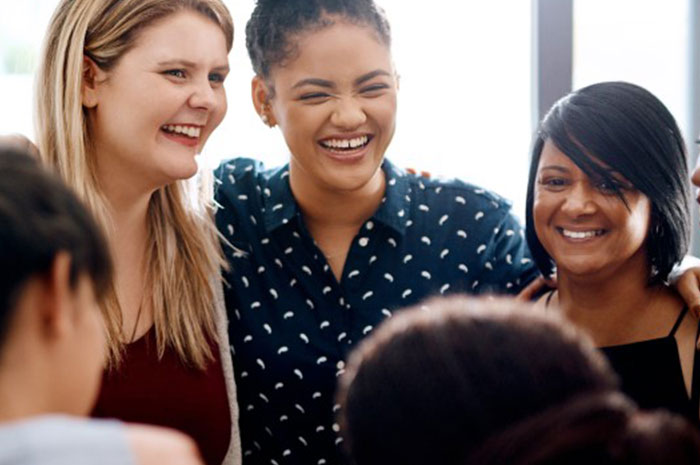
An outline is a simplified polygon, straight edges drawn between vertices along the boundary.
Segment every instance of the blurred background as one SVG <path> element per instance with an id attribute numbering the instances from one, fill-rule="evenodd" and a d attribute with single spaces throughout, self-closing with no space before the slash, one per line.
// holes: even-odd
<path id="1" fill-rule="evenodd" d="M 463 0 L 434 0 L 427 2 L 400 0 L 377 0 L 386 10 L 393 29 L 393 53 L 401 79 L 397 133 L 387 155 L 399 165 L 429 171 L 436 176 L 456 176 L 492 190 L 513 201 L 516 214 L 524 218 L 524 201 L 531 136 L 542 113 L 560 96 L 573 89 L 604 80 L 627 80 L 648 88 L 668 106 L 682 128 L 691 148 L 700 131 L 700 33 L 700 0 Z M 58 0 L 0 0 L 0 133 L 20 132 L 32 138 L 32 94 L 33 78 L 44 30 Z M 205 149 L 203 160 L 208 166 L 228 157 L 247 156 L 264 160 L 270 166 L 286 162 L 287 150 L 279 131 L 266 128 L 255 114 L 250 98 L 250 80 L 253 75 L 244 47 L 244 25 L 253 8 L 255 0 L 225 0 L 235 20 L 236 32 L 230 62 L 232 71 L 226 84 L 230 107 L 226 118 Z M 692 147 L 690 164 L 695 164 L 696 149 Z"/>

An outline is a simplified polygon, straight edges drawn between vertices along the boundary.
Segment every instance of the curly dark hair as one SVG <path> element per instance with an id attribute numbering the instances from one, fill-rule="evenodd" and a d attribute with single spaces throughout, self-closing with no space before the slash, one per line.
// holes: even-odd
<path id="1" fill-rule="evenodd" d="M 271 68 L 276 65 L 281 65 L 296 56 L 298 52 L 293 38 L 300 33 L 311 29 L 327 27 L 334 24 L 334 16 L 352 23 L 371 27 L 377 34 L 379 39 L 388 46 L 392 45 L 390 26 L 383 9 L 375 4 L 374 0 L 258 0 L 254 10 L 246 26 L 246 45 L 255 73 L 265 79 L 269 78 Z"/>

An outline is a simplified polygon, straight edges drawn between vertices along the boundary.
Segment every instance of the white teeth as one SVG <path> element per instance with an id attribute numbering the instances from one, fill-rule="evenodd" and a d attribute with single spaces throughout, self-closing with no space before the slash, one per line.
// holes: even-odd
<path id="1" fill-rule="evenodd" d="M 564 236 L 569 238 L 576 239 L 584 239 L 594 237 L 602 234 L 604 230 L 580 231 L 571 231 L 561 228 L 560 230 Z"/>
<path id="2" fill-rule="evenodd" d="M 201 128 L 193 126 L 175 125 L 165 125 L 160 128 L 168 132 L 175 133 L 185 135 L 192 138 L 199 138 L 201 133 Z"/>
<path id="3" fill-rule="evenodd" d="M 351 139 L 331 139 L 325 140 L 320 143 L 326 148 L 339 149 L 353 149 L 361 147 L 368 143 L 369 138 L 367 135 Z"/>

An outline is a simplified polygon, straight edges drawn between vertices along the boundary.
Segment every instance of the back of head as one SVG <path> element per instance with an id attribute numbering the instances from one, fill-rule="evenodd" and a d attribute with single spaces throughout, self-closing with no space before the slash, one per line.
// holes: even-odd
<path id="1" fill-rule="evenodd" d="M 613 388 L 617 382 L 590 342 L 557 319 L 534 315 L 530 307 L 510 300 L 473 300 L 458 298 L 429 300 L 423 306 L 398 313 L 364 342 L 351 358 L 339 392 L 346 444 L 357 465 L 399 463 L 410 465 L 437 463 L 448 465 L 461 463 L 488 436 L 551 405 L 563 402 L 581 393 L 603 391 Z"/>
<path id="2" fill-rule="evenodd" d="M 700 434 L 681 417 L 664 411 L 641 412 L 626 396 L 616 392 L 583 394 L 567 402 L 551 407 L 492 435 L 461 465 L 663 465 L 667 464 L 688 465 L 700 463 Z"/>
<path id="3" fill-rule="evenodd" d="M 287 60 L 293 59 L 297 52 L 294 39 L 299 33 L 330 25 L 333 17 L 342 19 L 349 22 L 370 27 L 384 44 L 390 47 L 391 37 L 390 27 L 383 10 L 375 4 L 374 0 L 257 0 L 256 6 L 246 26 L 246 45 L 255 73 L 264 78 L 268 78 L 271 70 L 274 66 L 283 66 Z"/>
<path id="4" fill-rule="evenodd" d="M 623 82 L 602 82 L 575 91 L 556 102 L 542 121 L 533 146 L 526 203 L 526 230 L 527 240 L 535 261 L 544 275 L 552 274 L 554 264 L 537 237 L 533 217 L 534 195 L 540 158 L 545 142 L 549 140 L 591 178 L 605 181 L 608 186 L 619 186 L 611 174 L 611 169 L 631 183 L 634 188 L 649 198 L 651 205 L 651 222 L 646 246 L 650 272 L 650 283 L 665 280 L 673 265 L 684 256 L 689 246 L 690 228 L 690 193 L 685 144 L 675 119 L 663 103 L 648 91 L 634 84 Z M 621 188 L 615 187 L 615 193 L 624 201 Z"/>
<path id="5" fill-rule="evenodd" d="M 70 256 L 70 284 L 75 287 L 81 274 L 87 274 L 91 279 L 98 298 L 104 293 L 111 278 L 111 264 L 105 242 L 91 216 L 73 193 L 58 179 L 44 170 L 33 157 L 15 148 L 0 146 L 0 346 L 12 321 L 12 316 L 24 284 L 33 277 L 48 273 L 58 253 L 67 252 Z"/>

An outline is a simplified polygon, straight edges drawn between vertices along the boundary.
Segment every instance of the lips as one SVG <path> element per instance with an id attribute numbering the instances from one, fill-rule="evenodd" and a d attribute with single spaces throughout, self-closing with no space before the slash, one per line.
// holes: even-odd
<path id="1" fill-rule="evenodd" d="M 579 228 L 575 230 L 562 227 L 556 227 L 556 230 L 564 237 L 571 240 L 578 241 L 583 241 L 590 240 L 603 235 L 607 233 L 607 229 L 598 228 L 582 229 Z"/>
<path id="2" fill-rule="evenodd" d="M 179 124 L 175 123 L 173 124 L 166 124 L 161 126 L 160 130 L 167 138 L 186 146 L 193 147 L 199 145 L 201 133 L 203 126 L 190 124 Z"/>
<path id="3" fill-rule="evenodd" d="M 354 134 L 356 135 L 336 136 L 327 137 L 318 141 L 318 144 L 324 149 L 337 154 L 347 154 L 357 152 L 367 147 L 373 138 L 373 136 L 369 134 Z"/>

